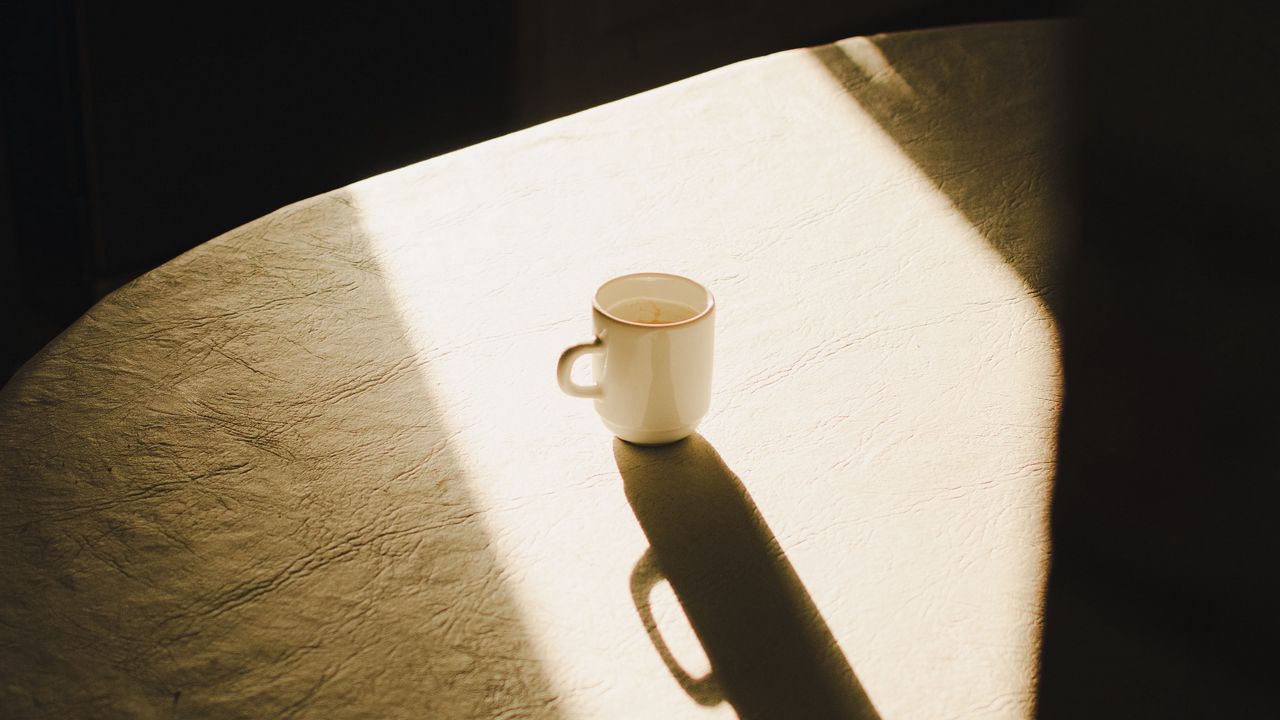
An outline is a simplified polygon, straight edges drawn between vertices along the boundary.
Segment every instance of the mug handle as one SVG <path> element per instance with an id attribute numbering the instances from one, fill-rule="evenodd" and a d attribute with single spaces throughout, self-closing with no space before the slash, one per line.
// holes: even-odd
<path id="1" fill-rule="evenodd" d="M 562 390 L 567 394 L 575 397 L 598 398 L 603 396 L 603 390 L 598 383 L 590 385 L 581 385 L 574 382 L 571 377 L 572 366 L 582 354 L 604 352 L 604 341 L 597 336 L 592 342 L 573 346 L 565 350 L 560 357 L 557 366 L 557 379 Z"/>

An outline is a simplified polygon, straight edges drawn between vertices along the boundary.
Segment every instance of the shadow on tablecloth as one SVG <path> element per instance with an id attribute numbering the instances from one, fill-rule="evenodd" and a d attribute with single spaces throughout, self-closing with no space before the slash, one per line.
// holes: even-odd
<path id="1" fill-rule="evenodd" d="M 878 719 L 877 713 L 809 594 L 740 480 L 705 439 L 698 435 L 668 446 L 642 447 L 615 440 L 614 451 L 628 500 L 651 545 L 632 572 L 631 591 L 646 631 L 674 677 L 696 702 L 708 706 L 727 700 L 742 718 L 808 717 Z M 711 673 L 696 679 L 679 664 L 667 647 L 648 602 L 651 589 L 666 577 L 710 661 Z"/>
<path id="2" fill-rule="evenodd" d="M 431 361 L 411 342 L 361 212 L 344 190 L 295 204 L 240 228 L 127 285 L 100 304 L 0 391 L 0 715 L 6 717 L 561 717 L 560 704 L 497 561 L 445 412 L 430 383 Z"/>
<path id="3" fill-rule="evenodd" d="M 1020 276 L 1054 316 L 1058 308 L 1054 287 L 1060 280 L 1060 258 L 1072 230 L 1069 162 L 1072 108 L 1067 67 L 1074 26 L 1028 22 L 1016 33 L 1006 23 L 972 28 L 962 34 L 936 29 L 926 43 L 913 32 L 855 38 L 809 50 L 854 102 L 886 131 L 904 153 Z"/>

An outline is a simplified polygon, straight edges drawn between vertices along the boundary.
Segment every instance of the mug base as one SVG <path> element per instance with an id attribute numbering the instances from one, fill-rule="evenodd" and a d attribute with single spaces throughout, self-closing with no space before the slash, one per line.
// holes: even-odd
<path id="1" fill-rule="evenodd" d="M 607 428 L 617 437 L 629 443 L 639 445 L 661 445 L 673 443 L 688 437 L 695 431 L 696 426 L 686 427 L 657 431 L 618 427 L 607 421 L 603 421 Z"/>

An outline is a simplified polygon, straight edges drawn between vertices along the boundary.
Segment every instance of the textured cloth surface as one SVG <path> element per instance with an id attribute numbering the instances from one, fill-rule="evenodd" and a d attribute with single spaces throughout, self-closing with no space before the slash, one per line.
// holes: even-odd
<path id="1" fill-rule="evenodd" d="M 1062 229 L 1057 171 L 1058 61 L 1069 27 L 1036 21 L 867 37 L 755 59 L 399 170 L 287 207 L 208 242 L 111 294 L 21 370 L 0 394 L 0 713 L 6 717 L 752 717 L 778 713 L 898 718 L 1021 717 L 1032 712 L 1060 378 L 1052 305 L 1052 252 Z M 695 438 L 657 451 L 613 443 L 586 402 L 561 395 L 552 373 L 560 349 L 588 338 L 590 293 L 610 276 L 641 270 L 676 272 L 704 282 L 718 298 L 713 407 Z"/>

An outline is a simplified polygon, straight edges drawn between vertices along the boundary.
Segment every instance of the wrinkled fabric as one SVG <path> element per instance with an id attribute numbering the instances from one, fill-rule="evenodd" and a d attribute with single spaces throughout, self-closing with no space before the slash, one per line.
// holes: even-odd
<path id="1" fill-rule="evenodd" d="M 109 295 L 21 370 L 0 394 L 0 713 L 6 717 L 749 717 L 790 699 L 749 694 L 731 681 L 772 673 L 752 622 L 793 624 L 827 651 L 783 656 L 862 717 L 1022 717 L 1032 711 L 1047 546 L 1045 522 L 1060 384 L 1053 314 L 1053 253 L 1062 231 L 1056 64 L 1069 27 L 1035 21 L 878 36 L 757 58 L 402 169 L 289 206 L 201 245 Z M 609 276 L 641 270 L 673 271 L 706 283 L 719 302 L 714 395 L 695 456 L 618 452 L 588 403 L 561 395 L 552 374 L 560 349 L 588 338 L 590 293 Z"/>

